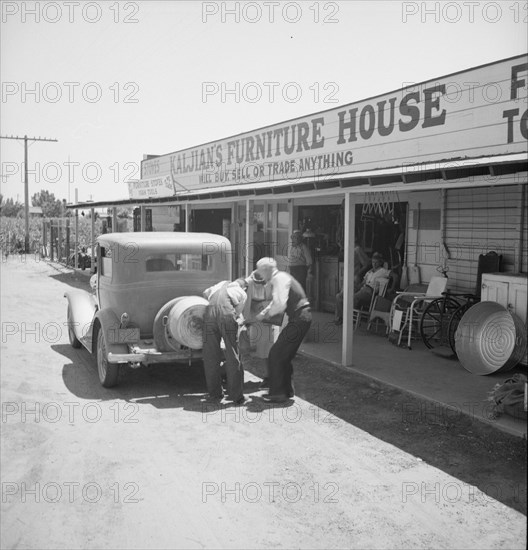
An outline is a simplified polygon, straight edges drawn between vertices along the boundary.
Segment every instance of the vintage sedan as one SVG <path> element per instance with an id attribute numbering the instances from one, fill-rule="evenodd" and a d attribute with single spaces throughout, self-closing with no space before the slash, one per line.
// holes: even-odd
<path id="1" fill-rule="evenodd" d="M 221 236 L 205 233 L 158 232 L 107 233 L 98 237 L 96 245 L 97 273 L 91 278 L 92 293 L 81 290 L 71 290 L 65 293 L 68 303 L 67 314 L 69 341 L 74 348 L 84 347 L 96 357 L 99 379 L 104 387 L 114 386 L 118 380 L 119 365 L 139 366 L 160 363 L 190 362 L 201 357 L 201 323 L 207 301 L 201 296 L 204 290 L 217 282 L 231 278 L 231 245 L 229 240 Z"/>

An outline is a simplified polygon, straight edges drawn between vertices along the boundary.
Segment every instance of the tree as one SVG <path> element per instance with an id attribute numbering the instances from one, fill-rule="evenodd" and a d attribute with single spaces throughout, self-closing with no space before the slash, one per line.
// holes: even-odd
<path id="1" fill-rule="evenodd" d="M 122 208 L 118 208 L 117 211 L 117 217 L 121 219 L 127 219 L 132 217 L 132 208 L 128 208 L 124 207 Z"/>
<path id="2" fill-rule="evenodd" d="M 46 190 L 42 190 L 32 196 L 32 205 L 41 207 L 44 216 L 49 218 L 60 217 L 63 215 L 62 202 L 58 199 L 55 198 L 54 194 Z"/>
<path id="3" fill-rule="evenodd" d="M 2 217 L 16 217 L 23 209 L 23 205 L 17 201 L 18 202 L 14 202 L 11 198 L 4 200 L 3 195 L 0 194 L 0 209 Z"/>

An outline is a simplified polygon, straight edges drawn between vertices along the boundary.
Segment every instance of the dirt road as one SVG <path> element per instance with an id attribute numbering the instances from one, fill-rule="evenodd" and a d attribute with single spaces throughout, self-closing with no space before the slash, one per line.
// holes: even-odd
<path id="1" fill-rule="evenodd" d="M 2 301 L 1 390 L 2 408 L 2 493 L 1 548 L 521 548 L 525 547 L 526 517 L 475 487 L 378 438 L 309 401 L 297 397 L 293 407 L 270 407 L 258 398 L 256 376 L 246 373 L 246 388 L 253 400 L 244 408 L 214 407 L 201 401 L 205 389 L 202 371 L 183 366 L 128 370 L 115 390 L 100 387 L 93 362 L 87 351 L 70 348 L 65 327 L 66 305 L 63 295 L 68 286 L 84 284 L 42 262 L 11 257 L 1 265 Z"/>

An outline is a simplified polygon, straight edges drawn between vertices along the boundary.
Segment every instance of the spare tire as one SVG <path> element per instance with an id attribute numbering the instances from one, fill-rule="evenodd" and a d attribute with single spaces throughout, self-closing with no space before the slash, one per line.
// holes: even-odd
<path id="1" fill-rule="evenodd" d="M 168 351 L 180 349 L 181 344 L 182 345 L 192 349 L 201 349 L 203 345 L 202 329 L 203 323 L 203 318 L 208 301 L 201 297 L 197 296 L 187 296 L 173 299 L 162 307 L 157 314 L 154 322 L 153 333 L 156 346 L 159 351 Z"/>
<path id="2" fill-rule="evenodd" d="M 201 297 L 194 296 L 184 297 L 173 305 L 169 313 L 167 327 L 172 337 L 179 343 L 192 349 L 201 349 L 203 346 L 203 338 L 202 334 L 203 328 L 203 318 L 208 301 Z"/>

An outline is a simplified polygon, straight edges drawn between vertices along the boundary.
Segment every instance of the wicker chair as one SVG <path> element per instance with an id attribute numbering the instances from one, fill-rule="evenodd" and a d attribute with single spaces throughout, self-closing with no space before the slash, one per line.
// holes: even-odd
<path id="1" fill-rule="evenodd" d="M 375 302 L 378 297 L 384 297 L 389 281 L 389 279 L 385 277 L 380 277 L 375 280 L 375 284 L 370 304 L 368 309 L 353 309 L 354 329 L 358 328 L 362 320 L 369 321 L 372 310 Z"/>

